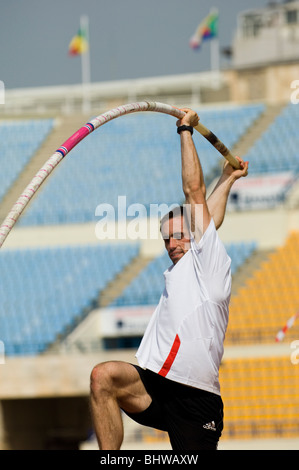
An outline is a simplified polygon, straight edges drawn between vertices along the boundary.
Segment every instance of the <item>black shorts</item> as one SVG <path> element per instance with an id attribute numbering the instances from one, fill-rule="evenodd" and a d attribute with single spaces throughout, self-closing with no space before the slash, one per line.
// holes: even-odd
<path id="1" fill-rule="evenodd" d="M 223 429 L 223 403 L 220 396 L 203 390 L 194 388 L 165 378 L 149 370 L 145 370 L 138 366 L 133 365 L 137 370 L 144 385 L 148 393 L 152 399 L 151 405 L 144 411 L 140 413 L 125 413 L 138 423 L 147 426 L 164 431 L 168 432 L 172 449 L 176 451 L 195 450 L 217 450 L 218 442 Z"/>

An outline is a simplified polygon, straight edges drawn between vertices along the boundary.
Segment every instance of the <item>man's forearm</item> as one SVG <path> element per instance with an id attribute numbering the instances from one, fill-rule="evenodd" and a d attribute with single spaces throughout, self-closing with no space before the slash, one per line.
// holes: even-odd
<path id="1" fill-rule="evenodd" d="M 222 174 L 218 182 L 213 191 L 207 200 L 207 205 L 210 213 L 214 220 L 215 225 L 217 230 L 222 224 L 224 219 L 228 199 L 231 188 L 236 180 L 236 178 L 232 175 Z"/>
<path id="2" fill-rule="evenodd" d="M 248 174 L 248 168 L 249 162 L 247 161 L 244 162 L 239 156 L 234 157 L 239 161 L 240 165 L 240 169 L 234 169 L 227 161 L 224 165 L 222 174 L 211 195 L 208 197 L 207 204 L 210 214 L 213 217 L 216 228 L 217 229 L 222 225 L 226 211 L 226 207 L 230 191 L 235 181 L 242 177 L 246 177 Z"/>
<path id="3" fill-rule="evenodd" d="M 183 132 L 181 135 L 181 147 L 182 169 L 182 179 L 183 191 L 186 197 L 187 198 L 191 193 L 195 193 L 200 190 L 205 194 L 205 190 L 204 179 L 202 169 L 192 137 L 189 132 Z"/>
<path id="4" fill-rule="evenodd" d="M 202 169 L 201 165 L 192 137 L 188 131 L 181 134 L 181 146 L 182 168 L 182 178 L 183 190 L 187 206 L 190 228 L 196 242 L 200 242 L 199 241 L 209 224 L 211 217 L 208 211 L 206 200 L 206 191 Z"/>

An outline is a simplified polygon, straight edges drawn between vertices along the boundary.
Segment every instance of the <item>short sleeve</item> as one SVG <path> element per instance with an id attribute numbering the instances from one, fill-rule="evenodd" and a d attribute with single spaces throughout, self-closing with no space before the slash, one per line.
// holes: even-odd
<path id="1" fill-rule="evenodd" d="M 213 219 L 212 218 L 209 225 L 198 244 L 191 236 L 191 250 L 192 250 L 195 262 L 202 276 L 209 277 L 213 276 L 221 270 L 225 266 L 230 263 L 230 259 L 223 244 L 218 235 Z"/>

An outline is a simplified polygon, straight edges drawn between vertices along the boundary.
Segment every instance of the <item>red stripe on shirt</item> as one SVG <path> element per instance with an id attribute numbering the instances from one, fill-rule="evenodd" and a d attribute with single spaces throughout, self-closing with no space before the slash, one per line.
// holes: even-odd
<path id="1" fill-rule="evenodd" d="M 162 367 L 158 374 L 164 377 L 167 375 L 175 359 L 179 349 L 181 343 L 178 335 L 176 335 L 176 336 L 169 354 Z"/>

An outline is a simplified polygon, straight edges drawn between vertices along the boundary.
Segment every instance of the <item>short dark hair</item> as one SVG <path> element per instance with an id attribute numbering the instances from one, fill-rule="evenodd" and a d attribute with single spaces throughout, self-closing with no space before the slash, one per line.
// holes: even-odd
<path id="1" fill-rule="evenodd" d="M 183 217 L 184 219 L 183 226 L 187 229 L 189 234 L 190 234 L 190 226 L 188 218 L 188 214 L 186 211 L 186 206 L 184 205 L 177 205 L 162 217 L 160 221 L 160 231 L 162 234 L 162 227 L 165 222 L 170 220 L 176 217 Z"/>
<path id="2" fill-rule="evenodd" d="M 160 230 L 165 221 L 172 219 L 178 216 L 184 216 L 184 208 L 181 204 L 180 206 L 177 206 L 172 209 L 161 218 L 160 223 Z"/>

